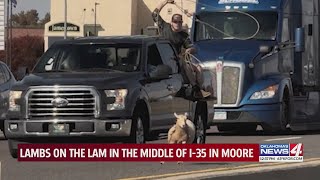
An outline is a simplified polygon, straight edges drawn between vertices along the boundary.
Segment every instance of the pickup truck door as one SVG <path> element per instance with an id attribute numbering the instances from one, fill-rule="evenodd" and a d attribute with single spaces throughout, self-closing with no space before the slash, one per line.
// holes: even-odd
<path id="1" fill-rule="evenodd" d="M 167 129 L 168 123 L 173 121 L 172 108 L 172 103 L 173 97 L 168 83 L 168 79 L 162 79 L 164 80 L 159 80 L 146 83 L 144 86 L 144 88 L 147 94 L 150 107 L 150 129 L 153 130 Z M 147 50 L 147 73 L 150 75 L 156 66 L 163 64 L 157 45 L 154 43 L 148 45 Z"/>
<path id="2" fill-rule="evenodd" d="M 177 62 L 177 57 L 173 48 L 171 44 L 165 41 L 166 42 L 159 42 L 158 45 L 160 53 L 165 64 L 170 66 L 171 67 L 173 71 L 172 78 L 167 80 L 171 94 L 173 97 L 173 103 L 171 112 L 173 116 L 174 111 L 175 112 L 179 114 L 190 113 L 191 109 L 191 105 L 189 100 L 186 100 L 183 96 L 179 95 L 181 89 L 184 84 L 182 75 L 179 72 L 179 70 Z M 175 118 L 174 115 L 172 118 L 176 119 Z M 169 122 L 169 126 L 171 122 Z"/>

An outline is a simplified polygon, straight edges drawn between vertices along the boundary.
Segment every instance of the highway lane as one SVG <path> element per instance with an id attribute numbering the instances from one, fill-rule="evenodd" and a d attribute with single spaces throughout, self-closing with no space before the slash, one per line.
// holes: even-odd
<path id="1" fill-rule="evenodd" d="M 315 166 L 317 167 L 311 167 L 294 169 L 284 170 L 280 170 L 268 172 L 249 174 L 243 175 L 239 175 L 223 177 L 207 178 L 201 180 L 256 180 L 258 176 L 259 180 L 299 180 L 303 179 L 312 180 L 318 180 L 320 177 L 320 166 Z"/>
<path id="2" fill-rule="evenodd" d="M 159 163 L 149 163 L 141 162 L 137 163 L 119 162 L 92 162 L 88 163 L 62 162 L 28 162 L 22 163 L 10 157 L 6 140 L 0 140 L 0 160 L 2 163 L 2 180 L 10 179 L 11 180 L 32 180 L 43 179 L 44 177 L 49 180 L 62 179 L 75 179 L 79 180 L 86 179 L 116 179 L 138 177 L 142 176 L 146 177 L 150 176 L 159 178 L 164 177 L 169 173 L 175 175 L 179 173 L 204 170 L 208 169 L 227 168 L 252 164 L 258 164 L 256 163 L 186 163 L 179 165 L 175 163 L 166 163 L 162 165 Z M 299 133 L 280 135 L 265 135 L 261 132 L 248 135 L 225 134 L 219 133 L 214 127 L 208 132 L 207 143 L 279 143 L 304 143 L 304 158 L 320 158 L 320 144 L 317 143 L 320 137 L 320 132 Z M 147 143 L 166 143 L 165 138 Z"/>

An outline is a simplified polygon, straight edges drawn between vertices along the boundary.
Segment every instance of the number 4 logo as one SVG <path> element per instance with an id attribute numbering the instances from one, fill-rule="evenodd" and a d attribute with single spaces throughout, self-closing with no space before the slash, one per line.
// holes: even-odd
<path id="1" fill-rule="evenodd" d="M 303 147 L 302 143 L 298 143 L 300 144 L 290 144 L 290 156 L 303 156 Z"/>

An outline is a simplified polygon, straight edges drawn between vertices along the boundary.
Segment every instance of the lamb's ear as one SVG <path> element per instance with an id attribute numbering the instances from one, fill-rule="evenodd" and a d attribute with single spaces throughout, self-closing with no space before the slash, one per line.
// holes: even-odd
<path id="1" fill-rule="evenodd" d="M 175 117 L 178 118 L 180 117 L 174 112 Z"/>
<path id="2" fill-rule="evenodd" d="M 188 113 L 186 112 L 185 111 L 185 116 L 188 117 Z"/>

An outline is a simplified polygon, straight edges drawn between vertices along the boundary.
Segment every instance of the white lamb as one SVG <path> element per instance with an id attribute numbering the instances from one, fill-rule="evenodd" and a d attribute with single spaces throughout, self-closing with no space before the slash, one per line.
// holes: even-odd
<path id="1" fill-rule="evenodd" d="M 193 122 L 187 118 L 187 114 L 181 115 L 177 115 L 175 112 L 174 114 L 177 119 L 176 120 L 176 124 L 172 126 L 168 132 L 168 143 L 171 144 L 191 144 L 194 140 L 195 136 L 196 128 Z"/>
<path id="2" fill-rule="evenodd" d="M 177 115 L 175 112 L 174 114 L 177 119 L 176 120 L 176 124 L 172 126 L 168 132 L 168 143 L 171 144 L 192 144 L 195 138 L 196 128 L 193 122 L 187 118 L 187 114 L 181 115 Z M 165 162 L 161 162 L 162 165 Z M 182 162 L 178 162 L 179 165 Z"/>

